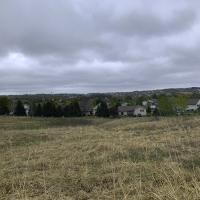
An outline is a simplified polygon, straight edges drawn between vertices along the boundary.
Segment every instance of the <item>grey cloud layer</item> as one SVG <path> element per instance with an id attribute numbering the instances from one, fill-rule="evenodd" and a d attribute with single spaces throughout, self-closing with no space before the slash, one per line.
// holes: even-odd
<path id="1" fill-rule="evenodd" d="M 200 35 L 199 17 L 200 3 L 196 0 L 192 1 L 186 0 L 181 1 L 163 0 L 155 0 L 153 4 L 148 1 L 134 2 L 127 0 L 117 2 L 113 0 L 95 1 L 88 0 L 84 1 L 78 0 L 71 1 L 67 0 L 29 0 L 31 1 L 21 0 L 15 1 L 8 0 L 0 2 L 0 93 L 21 93 L 54 92 L 80 92 L 129 91 L 140 89 L 152 89 L 166 87 L 183 87 L 199 85 L 197 74 L 200 72 L 199 64 L 200 60 L 198 55 L 200 43 L 199 35 Z"/>

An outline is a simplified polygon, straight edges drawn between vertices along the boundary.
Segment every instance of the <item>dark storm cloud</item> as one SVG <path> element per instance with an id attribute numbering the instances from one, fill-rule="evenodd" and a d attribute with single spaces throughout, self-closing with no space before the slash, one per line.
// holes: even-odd
<path id="1" fill-rule="evenodd" d="M 10 93 L 73 92 L 82 92 L 80 93 L 115 91 L 130 91 L 140 89 L 151 89 L 169 87 L 183 87 L 199 85 L 198 76 L 200 70 L 198 66 L 200 61 L 198 53 L 200 44 L 199 11 L 200 3 L 196 0 L 191 2 L 187 0 L 179 1 L 166 0 L 144 1 L 134 2 L 127 0 L 117 2 L 113 0 L 92 1 L 88 0 L 84 1 L 78 0 L 71 1 L 67 0 L 29 0 L 21 0 L 15 1 L 8 0 L 0 2 L 0 94 Z"/>

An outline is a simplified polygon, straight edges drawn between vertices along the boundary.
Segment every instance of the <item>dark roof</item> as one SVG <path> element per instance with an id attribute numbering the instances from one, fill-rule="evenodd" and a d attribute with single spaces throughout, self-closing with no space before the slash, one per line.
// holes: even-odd
<path id="1" fill-rule="evenodd" d="M 196 105 L 200 99 L 188 99 L 186 103 L 186 105 Z"/>
<path id="2" fill-rule="evenodd" d="M 93 107 L 92 105 L 92 101 L 80 101 L 78 102 L 80 107 L 80 108 L 82 112 L 88 112 L 92 111 Z"/>
<path id="3" fill-rule="evenodd" d="M 119 106 L 118 109 L 119 112 L 123 112 L 134 111 L 136 109 L 140 107 L 143 108 L 145 107 L 141 106 L 137 105 L 138 106 Z M 147 108 L 145 108 L 145 109 L 146 109 Z"/>

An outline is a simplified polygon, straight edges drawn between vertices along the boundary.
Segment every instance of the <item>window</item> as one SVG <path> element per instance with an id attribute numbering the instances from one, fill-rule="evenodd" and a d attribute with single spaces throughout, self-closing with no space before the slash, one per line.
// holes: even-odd
<path id="1" fill-rule="evenodd" d="M 144 112 L 144 110 L 140 110 L 140 112 Z"/>
<path id="2" fill-rule="evenodd" d="M 129 116 L 133 115 L 133 111 L 127 111 L 127 115 Z"/>
<path id="3" fill-rule="evenodd" d="M 121 115 L 123 115 L 123 112 L 121 112 Z"/>

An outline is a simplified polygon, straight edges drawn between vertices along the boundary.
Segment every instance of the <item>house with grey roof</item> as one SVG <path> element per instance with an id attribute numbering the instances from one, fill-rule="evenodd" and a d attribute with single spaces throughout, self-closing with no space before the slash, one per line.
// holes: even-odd
<path id="1" fill-rule="evenodd" d="M 136 106 L 119 106 L 118 109 L 118 114 L 121 116 L 135 116 L 133 115 L 138 116 L 136 115 L 146 116 L 146 108 L 142 106 L 138 106 L 140 105 Z"/>
<path id="2" fill-rule="evenodd" d="M 189 111 L 193 111 L 197 110 L 200 105 L 200 99 L 188 99 L 186 103 L 186 110 Z"/>
<path id="3" fill-rule="evenodd" d="M 92 101 L 79 101 L 78 104 L 79 102 L 79 106 L 81 110 L 82 114 L 83 115 L 88 116 L 93 115 L 93 108 Z"/>

